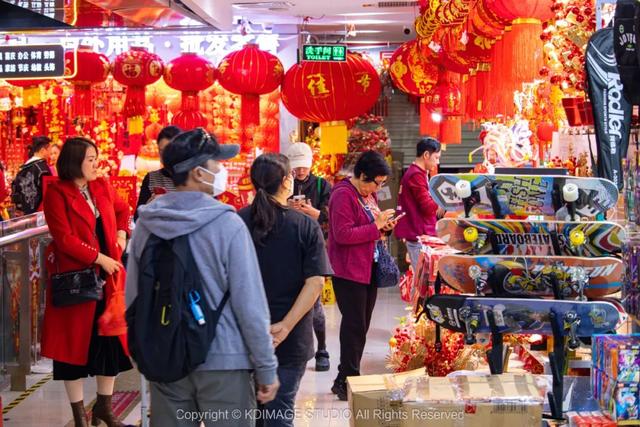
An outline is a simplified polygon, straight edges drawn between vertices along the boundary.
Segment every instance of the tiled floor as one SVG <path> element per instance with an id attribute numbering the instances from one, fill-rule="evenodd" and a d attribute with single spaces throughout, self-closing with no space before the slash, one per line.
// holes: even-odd
<path id="1" fill-rule="evenodd" d="M 313 368 L 314 360 L 310 361 L 299 391 L 296 406 L 298 416 L 295 423 L 296 427 L 326 426 L 331 427 L 345 427 L 349 425 L 347 414 L 347 403 L 339 401 L 330 391 L 331 384 L 336 375 L 339 352 L 338 331 L 341 316 L 336 305 L 326 306 L 328 350 L 331 356 L 331 368 L 329 372 L 316 373 Z M 24 426 L 35 427 L 64 426 L 72 419 L 63 384 L 57 381 L 50 380 L 3 416 L 5 426 Z M 406 303 L 401 302 L 397 288 L 380 290 L 369 333 L 362 364 L 362 374 L 385 373 L 385 360 L 388 349 L 388 340 L 392 330 L 398 323 L 399 317 L 404 316 Z M 95 382 L 88 379 L 85 383 L 85 404 L 91 402 L 95 395 Z M 140 407 L 138 404 L 129 414 L 124 421 L 131 424 L 138 424 L 140 420 Z M 1 395 L 3 404 L 7 405 L 18 397 L 20 393 L 4 391 Z M 28 386 L 34 384 L 47 376 L 42 374 L 30 376 Z"/>

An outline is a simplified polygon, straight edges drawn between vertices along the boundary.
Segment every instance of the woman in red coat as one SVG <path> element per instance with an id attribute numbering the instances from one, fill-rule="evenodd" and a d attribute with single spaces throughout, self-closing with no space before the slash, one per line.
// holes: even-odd
<path id="1" fill-rule="evenodd" d="M 96 146 L 90 139 L 75 137 L 67 140 L 63 146 L 57 164 L 59 181 L 49 184 L 44 199 L 44 212 L 53 241 L 49 249 L 48 264 L 50 274 L 82 270 L 93 266 L 106 283 L 103 299 L 61 307 L 52 306 L 51 286 L 47 286 L 47 295 L 43 326 L 42 353 L 53 360 L 54 380 L 63 380 L 71 405 L 76 426 L 88 426 L 83 400 L 83 377 L 97 376 L 97 401 L 93 408 L 92 424 L 97 425 L 100 419 L 110 427 L 124 425 L 112 414 L 111 399 L 115 377 L 118 373 L 132 368 L 126 353 L 126 329 L 120 328 L 118 332 L 109 331 L 103 326 L 113 326 L 113 322 L 124 324 L 124 310 L 112 310 L 118 297 L 122 296 L 121 281 L 115 280 L 123 268 L 119 260 L 126 243 L 130 212 L 128 205 L 119 198 L 106 180 L 97 177 L 98 151 Z"/>

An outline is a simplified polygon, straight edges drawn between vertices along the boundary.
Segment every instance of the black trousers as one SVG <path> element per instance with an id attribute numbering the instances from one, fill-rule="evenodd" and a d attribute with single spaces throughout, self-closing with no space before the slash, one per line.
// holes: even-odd
<path id="1" fill-rule="evenodd" d="M 377 287 L 371 283 L 367 285 L 340 278 L 334 276 L 333 284 L 338 306 L 342 316 L 340 328 L 340 363 L 338 369 L 338 380 L 345 380 L 347 376 L 360 376 L 360 364 L 366 342 L 366 335 L 368 331 L 377 296 Z"/>

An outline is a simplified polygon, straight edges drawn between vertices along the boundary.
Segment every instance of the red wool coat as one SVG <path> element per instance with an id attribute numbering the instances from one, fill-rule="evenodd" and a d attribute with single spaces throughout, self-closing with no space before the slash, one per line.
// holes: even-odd
<path id="1" fill-rule="evenodd" d="M 94 264 L 99 252 L 99 242 L 95 234 L 96 220 L 95 215 L 75 184 L 68 181 L 57 181 L 48 186 L 43 202 L 45 216 L 53 241 L 48 252 L 54 256 L 48 258 L 49 274 L 86 269 Z M 78 365 L 86 365 L 96 306 L 95 301 L 64 307 L 52 307 L 51 302 L 51 287 L 47 286 L 46 301 L 43 325 L 42 354 L 46 357 L 62 362 Z M 117 230 L 129 231 L 130 208 L 127 203 L 117 196 L 107 180 L 100 178 L 89 183 L 89 188 L 102 220 L 107 248 L 104 254 L 119 261 L 122 252 L 117 244 Z M 126 335 L 120 335 L 120 339 L 126 349 Z"/>

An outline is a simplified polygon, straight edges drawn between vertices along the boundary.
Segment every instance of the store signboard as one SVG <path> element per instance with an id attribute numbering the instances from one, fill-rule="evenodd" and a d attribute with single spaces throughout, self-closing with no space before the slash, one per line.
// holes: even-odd
<path id="1" fill-rule="evenodd" d="M 2 0 L 13 5 L 24 8 L 53 19 L 63 22 L 65 17 L 64 10 L 64 0 Z"/>
<path id="2" fill-rule="evenodd" d="M 303 46 L 302 53 L 302 61 L 336 61 L 341 62 L 346 60 L 347 49 L 346 45 L 312 45 L 308 44 Z"/>
<path id="3" fill-rule="evenodd" d="M 65 50 L 62 45 L 44 44 L 42 45 L 0 46 L 0 79 L 33 79 L 63 77 L 64 73 L 64 56 Z"/>
<path id="4" fill-rule="evenodd" d="M 242 49 L 247 43 L 257 44 L 259 48 L 277 55 L 281 37 L 277 34 L 223 34 L 201 31 L 165 31 L 141 31 L 121 30 L 117 32 L 110 29 L 106 29 L 101 31 L 67 32 L 63 35 L 49 34 L 30 34 L 16 37 L 11 39 L 10 44 L 33 44 L 56 43 L 62 44 L 66 49 L 76 49 L 80 45 L 90 46 L 95 52 L 105 54 L 110 60 L 134 46 L 143 47 L 165 59 L 174 58 L 185 52 L 195 53 L 208 59 L 214 63 L 219 63 L 225 55 L 233 51 Z"/>

